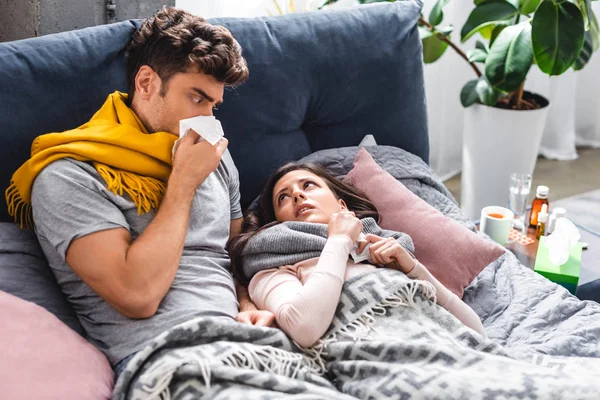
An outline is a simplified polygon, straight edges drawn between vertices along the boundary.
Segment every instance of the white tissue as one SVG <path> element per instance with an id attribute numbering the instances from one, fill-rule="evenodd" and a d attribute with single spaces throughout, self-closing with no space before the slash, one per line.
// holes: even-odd
<path id="1" fill-rule="evenodd" d="M 548 255 L 551 262 L 556 265 L 563 265 L 569 258 L 570 251 L 572 248 L 579 240 L 581 236 L 577 227 L 569 220 L 567 218 L 561 217 L 556 220 L 555 229 L 544 241 L 549 253 Z"/>
<path id="2" fill-rule="evenodd" d="M 201 139 L 207 140 L 213 147 L 224 135 L 220 122 L 213 116 L 198 116 L 188 119 L 180 120 L 180 138 L 184 137 L 188 133 L 191 128 L 200 135 Z"/>
<path id="3" fill-rule="evenodd" d="M 224 135 L 221 123 L 213 116 L 198 116 L 196 117 L 180 120 L 179 125 L 179 131 L 180 137 L 176 141 L 173 147 L 173 155 L 174 155 L 180 140 L 188 133 L 190 129 L 194 130 L 200 137 L 197 142 L 205 140 L 214 146 Z"/>
<path id="4" fill-rule="evenodd" d="M 357 243 L 350 252 L 350 255 L 355 263 L 359 263 L 365 260 L 368 260 L 370 255 L 369 250 L 370 244 L 367 244 L 361 253 L 357 254 L 356 252 L 358 248 L 359 243 L 364 242 L 362 243 L 366 242 L 366 238 L 364 234 L 360 232 Z"/>

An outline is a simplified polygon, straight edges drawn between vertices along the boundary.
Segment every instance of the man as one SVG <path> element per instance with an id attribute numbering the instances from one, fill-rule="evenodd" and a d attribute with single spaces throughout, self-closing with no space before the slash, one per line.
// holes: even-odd
<path id="1" fill-rule="evenodd" d="M 222 99 L 225 86 L 239 84 L 247 79 L 248 70 L 239 45 L 226 28 L 211 25 L 200 18 L 178 9 L 166 8 L 142 23 L 128 47 L 128 74 L 129 96 L 114 92 L 90 122 L 72 131 L 41 136 L 34 142 L 31 159 L 15 173 L 7 198 L 15 207 L 14 216 L 22 215 L 19 206 L 31 204 L 33 219 L 40 242 L 60 286 L 74 308 L 91 341 L 106 354 L 112 364 L 122 370 L 130 358 L 156 336 L 177 324 L 198 316 L 223 317 L 260 325 L 270 325 L 274 315 L 256 309 L 239 287 L 240 314 L 225 245 L 228 239 L 239 232 L 242 218 L 238 172 L 227 150 L 227 140 L 223 138 L 214 147 L 206 141 L 196 142 L 199 136 L 193 130 L 180 141 L 170 169 L 172 147 L 179 134 L 179 120 L 198 116 L 210 116 Z"/>

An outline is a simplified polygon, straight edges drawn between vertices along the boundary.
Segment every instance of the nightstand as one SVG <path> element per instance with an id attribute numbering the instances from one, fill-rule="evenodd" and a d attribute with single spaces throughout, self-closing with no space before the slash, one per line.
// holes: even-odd
<path id="1" fill-rule="evenodd" d="M 577 226 L 581 235 L 580 241 L 589 243 L 588 249 L 583 251 L 582 256 L 580 276 L 577 291 L 577 296 L 582 300 L 594 300 L 600 302 L 600 236 L 588 231 L 581 227 Z M 516 257 L 523 265 L 533 270 L 534 268 L 539 241 L 535 237 L 535 229 L 530 227 L 527 231 L 527 235 L 534 240 L 534 243 L 527 245 L 523 245 L 519 243 L 513 243 L 506 246 Z"/>

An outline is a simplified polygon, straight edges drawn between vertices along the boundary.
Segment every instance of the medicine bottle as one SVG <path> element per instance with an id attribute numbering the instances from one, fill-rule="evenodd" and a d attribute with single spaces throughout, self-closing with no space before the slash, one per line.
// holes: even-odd
<path id="1" fill-rule="evenodd" d="M 536 188 L 536 196 L 532 203 L 530 217 L 530 226 L 536 229 L 538 222 L 538 214 L 541 210 L 543 204 L 546 204 L 549 210 L 549 199 L 548 201 L 549 187 L 541 185 Z"/>
<path id="2" fill-rule="evenodd" d="M 546 204 L 543 204 L 541 210 L 538 214 L 537 216 L 538 222 L 536 230 L 536 239 L 540 240 L 540 237 L 545 235 L 546 231 L 546 225 L 548 218 L 548 211 L 547 213 L 548 208 Z"/>

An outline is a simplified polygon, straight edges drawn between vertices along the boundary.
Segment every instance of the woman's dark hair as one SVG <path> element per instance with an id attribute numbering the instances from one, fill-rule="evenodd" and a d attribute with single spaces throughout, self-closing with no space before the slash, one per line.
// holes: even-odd
<path id="1" fill-rule="evenodd" d="M 234 277 L 241 284 L 246 286 L 249 282 L 242 269 L 242 253 L 249 239 L 260 231 L 278 223 L 275 216 L 273 200 L 273 191 L 277 183 L 284 175 L 296 170 L 306 170 L 322 178 L 337 198 L 343 200 L 349 210 L 354 212 L 358 219 L 371 217 L 379 222 L 379 213 L 374 205 L 362 192 L 330 174 L 327 170 L 316 164 L 292 162 L 284 165 L 274 172 L 267 181 L 260 195 L 258 204 L 248 210 L 244 217 L 240 234 L 229 240 L 227 247 L 229 252 Z"/>
<path id="2" fill-rule="evenodd" d="M 216 80 L 226 85 L 233 86 L 244 82 L 248 77 L 248 69 L 246 61 L 242 56 L 242 48 L 225 27 L 212 25 L 201 18 L 183 10 L 171 7 L 165 7 L 153 16 L 143 21 L 140 27 L 134 34 L 126 49 L 129 102 L 133 98 L 135 90 L 135 78 L 140 68 L 144 65 L 148 65 L 158 74 L 162 81 L 161 93 L 164 97 L 169 80 L 175 73 L 184 72 L 193 67 L 198 72 L 213 76 Z"/>

